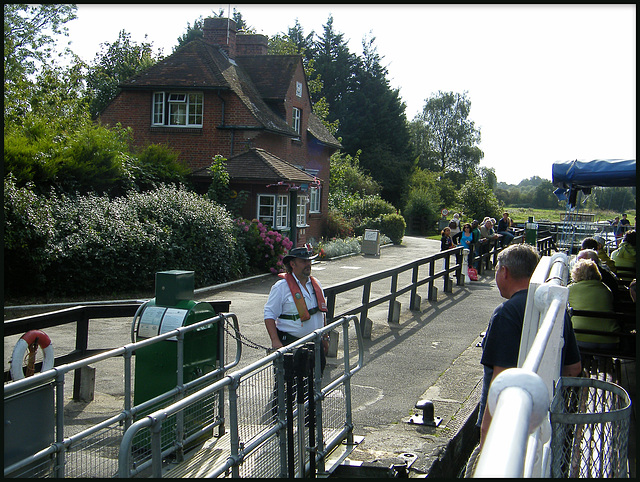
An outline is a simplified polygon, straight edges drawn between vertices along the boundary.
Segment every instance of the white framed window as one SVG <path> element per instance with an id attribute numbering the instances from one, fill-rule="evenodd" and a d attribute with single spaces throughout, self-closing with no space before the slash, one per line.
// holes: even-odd
<path id="1" fill-rule="evenodd" d="M 297 227 L 303 227 L 307 226 L 306 219 L 306 207 L 309 200 L 308 196 L 303 196 L 299 194 L 297 198 L 296 222 Z"/>
<path id="2" fill-rule="evenodd" d="M 300 134 L 301 128 L 301 110 L 295 107 L 293 107 L 293 111 L 292 126 L 297 133 Z"/>
<path id="3" fill-rule="evenodd" d="M 321 188 L 316 186 L 310 188 L 310 192 L 309 211 L 311 213 L 318 213 L 322 211 L 320 211 L 321 203 Z"/>
<path id="4" fill-rule="evenodd" d="M 153 106 L 152 125 L 160 125 L 164 124 L 164 116 L 165 108 L 164 110 L 165 102 L 165 92 L 155 92 L 153 95 Z"/>
<path id="5" fill-rule="evenodd" d="M 275 208 L 275 202 L 276 200 L 275 195 L 258 194 L 258 220 L 264 224 L 266 224 L 270 226 L 274 226 Z"/>
<path id="6" fill-rule="evenodd" d="M 203 93 L 155 92 L 153 98 L 152 125 L 178 126 L 193 127 L 202 127 L 203 123 Z"/>
<path id="7" fill-rule="evenodd" d="M 283 229 L 288 228 L 289 224 L 289 195 L 285 194 L 286 195 L 278 195 L 276 209 L 276 223 L 275 225 L 277 229 Z"/>
<path id="8" fill-rule="evenodd" d="M 302 83 L 298 81 L 296 81 L 296 96 L 300 98 L 302 97 Z"/>

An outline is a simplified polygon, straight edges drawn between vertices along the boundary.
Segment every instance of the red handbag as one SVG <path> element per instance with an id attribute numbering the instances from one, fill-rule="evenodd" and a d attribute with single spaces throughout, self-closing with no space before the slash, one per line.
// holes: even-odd
<path id="1" fill-rule="evenodd" d="M 472 267 L 469 267 L 468 270 L 468 275 L 471 281 L 476 281 L 478 280 L 478 274 L 476 269 Z"/>

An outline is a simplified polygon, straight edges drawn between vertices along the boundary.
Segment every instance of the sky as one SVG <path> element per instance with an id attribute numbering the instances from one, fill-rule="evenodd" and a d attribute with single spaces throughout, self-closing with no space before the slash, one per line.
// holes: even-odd
<path id="1" fill-rule="evenodd" d="M 236 9 L 251 28 L 268 36 L 287 32 L 297 19 L 306 34 L 313 32 L 321 35 L 329 16 L 333 16 L 334 32 L 343 34 L 352 54 L 362 55 L 362 38 L 373 37 L 391 86 L 398 89 L 409 121 L 422 111 L 426 99 L 442 92 L 466 93 L 471 103 L 469 118 L 481 132 L 482 167 L 494 168 L 499 182 L 514 184 L 534 176 L 551 180 L 552 163 L 559 161 L 605 159 L 636 159 L 636 5 L 432 5 L 266 4 L 200 4 L 172 5 L 78 4 L 77 19 L 68 23 L 70 48 L 85 61 L 91 62 L 99 51 L 101 43 L 117 41 L 120 29 L 130 33 L 132 41 L 153 43 L 154 52 L 161 48 L 165 56 L 171 54 L 177 40 L 198 17 Z"/>

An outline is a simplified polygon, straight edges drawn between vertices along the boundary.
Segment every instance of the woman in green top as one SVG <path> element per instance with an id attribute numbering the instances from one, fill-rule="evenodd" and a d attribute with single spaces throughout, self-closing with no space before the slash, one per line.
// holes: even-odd
<path id="1" fill-rule="evenodd" d="M 609 288 L 601 281 L 601 275 L 595 262 L 589 259 L 579 259 L 571 271 L 572 282 L 569 286 L 569 304 L 572 309 L 577 310 L 609 312 L 613 312 L 613 295 Z M 596 330 L 608 332 L 618 331 L 620 328 L 618 323 L 615 319 L 577 316 L 572 316 L 572 322 L 574 329 Z M 576 333 L 576 337 L 579 347 L 608 349 L 617 348 L 619 341 L 619 336 Z"/>

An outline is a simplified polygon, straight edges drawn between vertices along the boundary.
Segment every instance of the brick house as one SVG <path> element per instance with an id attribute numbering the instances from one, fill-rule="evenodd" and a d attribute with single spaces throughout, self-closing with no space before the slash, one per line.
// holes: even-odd
<path id="1" fill-rule="evenodd" d="M 210 181 L 208 168 L 216 154 L 226 157 L 231 189 L 249 191 L 249 198 L 241 213 L 244 218 L 257 218 L 284 233 L 298 246 L 313 238 L 320 239 L 327 217 L 329 182 L 329 158 L 341 146 L 313 113 L 301 57 L 297 55 L 267 55 L 267 36 L 237 32 L 235 21 L 223 18 L 208 18 L 204 20 L 203 38 L 191 41 L 166 58 L 120 85 L 121 91 L 100 115 L 102 124 L 132 127 L 135 145 L 165 144 L 179 152 L 179 159 L 191 168 L 191 177 L 199 192 L 206 192 Z"/>

